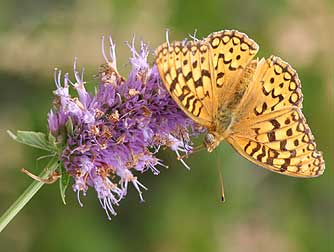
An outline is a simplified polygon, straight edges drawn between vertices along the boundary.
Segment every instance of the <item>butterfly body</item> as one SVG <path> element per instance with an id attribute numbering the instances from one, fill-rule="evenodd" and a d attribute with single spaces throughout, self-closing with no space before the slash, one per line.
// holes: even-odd
<path id="1" fill-rule="evenodd" d="M 232 132 L 229 128 L 234 123 L 232 123 L 234 119 L 239 117 L 238 115 L 239 109 L 238 107 L 249 85 L 253 80 L 254 75 L 257 67 L 258 60 L 253 60 L 247 65 L 242 73 L 239 78 L 235 80 L 236 84 L 234 88 L 234 91 L 230 98 L 231 99 L 227 99 L 219 105 L 214 117 L 213 122 L 213 127 L 209 128 L 209 132 L 204 139 L 204 144 L 210 153 L 220 144 L 221 140 L 222 141 L 229 136 Z M 225 99 L 222 96 L 221 99 Z"/>
<path id="2" fill-rule="evenodd" d="M 259 48 L 257 44 L 246 35 L 237 31 L 224 30 L 211 34 L 202 40 L 183 42 L 164 43 L 156 50 L 156 62 L 162 81 L 173 98 L 184 112 L 198 124 L 207 128 L 208 132 L 204 139 L 204 144 L 210 152 L 216 148 L 222 140 L 226 140 L 240 154 L 247 159 L 256 164 L 272 171 L 296 177 L 314 177 L 322 174 L 325 167 L 321 152 L 316 149 L 314 138 L 302 112 L 302 101 L 301 84 L 295 70 L 287 63 L 274 55 L 266 59 L 253 59 Z"/>

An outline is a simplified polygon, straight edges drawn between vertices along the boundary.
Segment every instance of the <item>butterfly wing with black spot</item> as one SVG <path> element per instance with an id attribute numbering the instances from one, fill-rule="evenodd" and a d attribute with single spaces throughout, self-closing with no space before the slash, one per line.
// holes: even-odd
<path id="1" fill-rule="evenodd" d="M 212 62 L 210 54 L 210 46 L 204 41 L 190 41 L 186 43 L 179 42 L 167 43 L 162 44 L 156 51 L 156 63 L 161 77 L 164 84 L 174 100 L 178 103 L 179 107 L 191 118 L 196 122 L 203 126 L 211 128 L 214 114 L 212 100 L 213 87 L 212 76 Z"/>
<path id="2" fill-rule="evenodd" d="M 214 71 L 214 76 L 213 76 L 215 85 L 213 87 L 214 99 L 213 99 L 215 111 L 217 111 L 218 107 L 224 106 L 227 103 L 231 102 L 235 95 L 235 90 L 239 88 L 240 80 L 244 70 L 256 54 L 259 48 L 256 42 L 251 39 L 244 33 L 234 30 L 222 30 L 224 31 L 215 32 L 209 35 L 205 40 L 210 44 L 212 53 L 211 53 Z"/>
<path id="3" fill-rule="evenodd" d="M 302 106 L 302 100 L 301 85 L 296 72 L 289 64 L 277 57 L 273 56 L 266 60 L 262 59 L 258 65 L 253 82 L 249 87 L 234 117 L 234 122 L 230 129 L 231 133 L 227 140 L 241 155 L 258 165 L 273 171 L 296 177 L 313 177 L 321 175 L 326 167 L 321 152 L 317 150 L 315 141 L 311 131 L 301 110 Z"/>

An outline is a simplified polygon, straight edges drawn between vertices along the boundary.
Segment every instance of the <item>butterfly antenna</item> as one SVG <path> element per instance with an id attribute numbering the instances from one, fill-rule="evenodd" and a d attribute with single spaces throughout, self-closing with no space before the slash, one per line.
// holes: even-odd
<path id="1" fill-rule="evenodd" d="M 221 186 L 221 201 L 224 202 L 225 202 L 225 193 L 223 179 L 222 172 L 220 168 L 221 166 L 220 158 L 217 155 L 217 167 L 219 175 L 219 178 Z"/>
<path id="2" fill-rule="evenodd" d="M 168 46 L 168 50 L 170 48 L 169 35 L 169 29 L 167 29 L 166 32 L 166 41 Z"/>
<path id="3" fill-rule="evenodd" d="M 196 28 L 193 35 L 192 34 L 188 34 L 189 37 L 195 41 L 200 41 L 198 40 L 200 39 L 196 38 L 197 30 Z"/>

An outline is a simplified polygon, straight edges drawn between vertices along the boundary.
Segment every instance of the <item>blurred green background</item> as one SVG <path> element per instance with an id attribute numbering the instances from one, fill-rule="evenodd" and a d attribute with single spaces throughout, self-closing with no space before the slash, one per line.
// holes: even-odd
<path id="1" fill-rule="evenodd" d="M 67 194 L 67 206 L 62 205 L 58 190 L 58 184 L 43 187 L 37 195 L 0 235 L 0 251 L 148 251 L 208 251 L 223 252 L 263 251 L 324 252 L 334 251 L 333 142 L 333 117 L 334 57 L 333 44 L 334 4 L 333 0 L 253 1 L 229 1 L 209 0 L 203 1 L 156 0 L 116 1 L 100 0 L 92 1 L 0 0 L 0 214 L 4 211 L 32 181 L 20 172 L 20 168 L 24 167 L 37 173 L 41 166 L 34 160 L 42 153 L 13 142 L 6 134 L 5 129 L 20 129 L 40 131 L 46 131 L 46 115 L 52 103 L 53 70 L 56 66 L 71 73 L 73 58 L 77 55 L 80 66 L 86 67 L 86 82 L 96 82 L 94 76 L 103 60 L 100 51 L 100 36 L 111 34 L 117 45 L 118 64 L 120 72 L 125 76 L 129 69 L 127 61 L 130 54 L 123 42 L 132 38 L 133 34 L 149 42 L 153 49 L 165 40 L 165 29 L 170 28 L 170 40 L 180 40 L 197 29 L 197 37 L 203 37 L 214 31 L 225 29 L 237 29 L 246 33 L 260 45 L 259 57 L 275 54 L 287 61 L 296 69 L 303 84 L 304 102 L 304 113 L 316 138 L 319 150 L 323 150 L 327 168 L 324 175 L 315 179 L 298 179 L 272 173 L 257 167 L 244 159 L 224 143 L 212 155 L 204 151 L 190 157 L 187 161 L 192 168 L 190 172 L 177 162 L 173 153 L 166 151 L 161 155 L 171 167 L 156 177 L 147 172 L 140 180 L 150 189 L 143 194 L 146 202 L 140 205 L 136 191 L 131 187 L 128 196 L 117 209 L 118 215 L 109 222 L 99 204 L 94 191 L 89 189 L 87 197 L 83 198 L 84 207 L 80 208 L 75 195 L 70 189 Z M 220 187 L 217 166 L 223 170 L 227 202 L 220 203 Z"/>

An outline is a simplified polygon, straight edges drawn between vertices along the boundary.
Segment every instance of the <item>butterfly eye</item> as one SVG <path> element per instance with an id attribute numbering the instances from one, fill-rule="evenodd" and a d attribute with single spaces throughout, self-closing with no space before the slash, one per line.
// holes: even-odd
<path id="1" fill-rule="evenodd" d="M 216 148 L 220 141 L 217 141 L 216 137 L 214 137 L 216 136 L 210 133 L 206 134 L 206 135 L 204 139 L 204 143 L 208 151 L 209 152 L 213 151 Z"/>
<path id="2" fill-rule="evenodd" d="M 204 139 L 205 144 L 208 148 L 208 146 L 212 146 L 215 142 L 215 136 L 213 134 L 210 133 L 206 134 L 206 135 Z"/>

